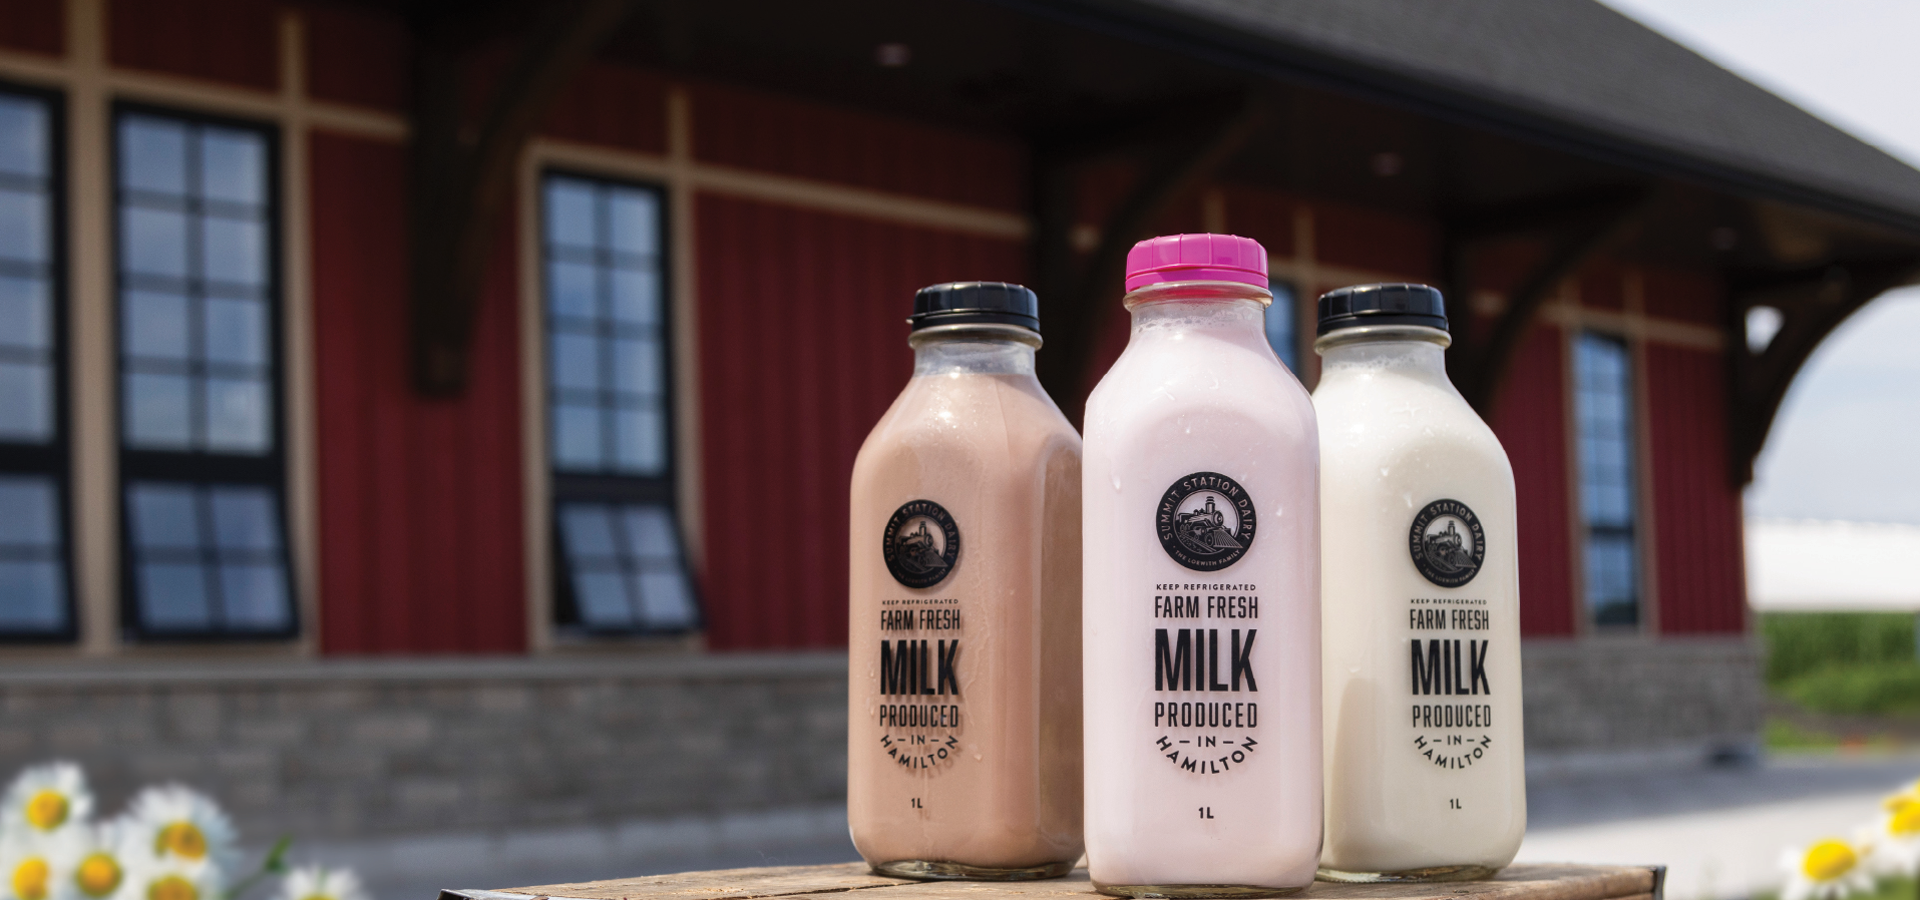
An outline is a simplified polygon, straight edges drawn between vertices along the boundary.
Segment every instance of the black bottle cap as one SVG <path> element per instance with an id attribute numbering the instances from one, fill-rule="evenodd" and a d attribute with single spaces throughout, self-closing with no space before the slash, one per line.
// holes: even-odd
<path id="1" fill-rule="evenodd" d="M 1036 296 L 1032 290 L 1017 284 L 994 282 L 967 281 L 937 284 L 920 289 L 915 296 L 913 315 L 909 319 L 913 330 L 942 325 L 973 324 L 1010 324 L 1039 332 Z"/>
<path id="2" fill-rule="evenodd" d="M 1443 296 L 1438 289 L 1423 284 L 1393 283 L 1348 286 L 1323 294 L 1318 301 L 1318 335 L 1325 335 L 1338 329 L 1367 326 L 1412 325 L 1448 330 L 1448 323 Z"/>

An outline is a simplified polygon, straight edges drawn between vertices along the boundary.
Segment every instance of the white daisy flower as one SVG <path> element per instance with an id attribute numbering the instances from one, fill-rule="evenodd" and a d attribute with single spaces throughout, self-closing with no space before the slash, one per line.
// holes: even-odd
<path id="1" fill-rule="evenodd" d="M 164 859 L 151 857 L 141 860 L 130 860 L 116 900 L 222 900 L 224 885 L 220 867 L 213 865 L 191 864 L 178 857 Z"/>
<path id="2" fill-rule="evenodd" d="M 304 866 L 292 870 L 283 880 L 278 900 L 369 900 L 355 872 L 347 869 L 331 869 L 320 866 Z"/>
<path id="3" fill-rule="evenodd" d="M 1857 894 L 1868 893 L 1874 888 L 1873 878 L 1863 863 L 1863 853 L 1856 845 L 1837 838 L 1825 838 L 1802 850 L 1789 850 L 1782 854 L 1781 865 L 1789 874 L 1780 900 L 1837 900 Z"/>
<path id="4" fill-rule="evenodd" d="M 211 867 L 226 872 L 232 871 L 239 855 L 235 830 L 225 814 L 211 798 L 183 786 L 175 784 L 146 788 L 132 800 L 122 830 L 122 855 L 130 865 L 140 859 L 177 864 L 192 869 Z"/>
<path id="5" fill-rule="evenodd" d="M 62 761 L 26 768 L 10 785 L 4 799 L 4 812 L 0 822 L 0 835 L 49 834 L 71 825 L 85 823 L 92 814 L 93 800 L 81 768 L 70 762 Z"/>
<path id="6" fill-rule="evenodd" d="M 67 846 L 73 831 L 65 830 L 49 835 L 28 834 L 0 840 L 0 900 L 66 900 L 60 889 L 69 873 L 73 854 Z"/>
<path id="7" fill-rule="evenodd" d="M 1861 843 L 1867 848 L 1867 863 L 1876 871 L 1883 874 L 1911 875 L 1920 870 L 1920 802 L 1909 801 L 1892 807 L 1871 826 L 1863 830 Z"/>
<path id="8" fill-rule="evenodd" d="M 121 891 L 127 880 L 127 868 L 121 843 L 119 822 L 106 822 L 75 830 L 70 839 L 63 842 L 61 871 L 64 877 L 56 884 L 53 900 L 107 900 Z"/>

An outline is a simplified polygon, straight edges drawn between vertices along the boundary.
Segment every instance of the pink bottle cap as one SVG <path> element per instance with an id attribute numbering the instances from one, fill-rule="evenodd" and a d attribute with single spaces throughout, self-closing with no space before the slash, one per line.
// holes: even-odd
<path id="1" fill-rule="evenodd" d="M 1203 233 L 1160 236 L 1139 242 L 1129 251 L 1126 269 L 1125 288 L 1127 293 L 1157 283 L 1192 281 L 1223 281 L 1254 285 L 1264 288 L 1269 286 L 1267 254 L 1263 247 L 1253 239 L 1232 235 Z"/>

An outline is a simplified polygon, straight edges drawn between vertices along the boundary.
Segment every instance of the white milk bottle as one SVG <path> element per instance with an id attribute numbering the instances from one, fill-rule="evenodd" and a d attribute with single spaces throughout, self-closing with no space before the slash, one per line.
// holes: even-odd
<path id="1" fill-rule="evenodd" d="M 1296 891 L 1313 881 L 1322 834 L 1317 439 L 1309 397 L 1265 342 L 1262 313 L 1270 301 L 1265 250 L 1249 238 L 1195 233 L 1141 241 L 1128 256 L 1125 304 L 1133 316 L 1130 343 L 1090 396 L 1086 409 L 1083 502 L 1086 838 L 1092 881 L 1104 893 L 1130 897 L 1261 897 Z"/>
<path id="2" fill-rule="evenodd" d="M 1424 285 L 1386 284 L 1345 288 L 1320 297 L 1317 350 L 1324 362 L 1314 397 L 1321 441 L 1323 625 L 1327 832 L 1320 877 L 1337 881 L 1436 881 L 1484 878 L 1510 863 L 1520 846 L 1526 821 L 1514 479 L 1508 459 L 1494 434 L 1455 389 L 1446 374 L 1447 321 L 1440 292 Z"/>

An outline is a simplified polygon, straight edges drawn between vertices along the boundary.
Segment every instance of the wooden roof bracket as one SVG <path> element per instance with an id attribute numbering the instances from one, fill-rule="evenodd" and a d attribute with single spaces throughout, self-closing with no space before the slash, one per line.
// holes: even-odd
<path id="1" fill-rule="evenodd" d="M 1752 482 L 1755 462 L 1792 381 L 1821 342 L 1849 316 L 1886 291 L 1920 279 L 1920 256 L 1815 266 L 1764 278 L 1729 277 L 1729 292 L 1726 352 L 1730 382 L 1729 447 L 1731 458 L 1728 469 L 1736 488 Z M 1750 348 L 1745 335 L 1748 310 L 1764 306 L 1776 308 L 1782 315 L 1780 330 L 1756 353 Z"/>
<path id="2" fill-rule="evenodd" d="M 1038 357 L 1039 378 L 1059 406 L 1076 425 L 1082 420 L 1082 398 L 1099 338 L 1119 309 L 1112 300 L 1122 293 L 1126 255 L 1135 243 L 1148 237 L 1155 221 L 1174 203 L 1187 196 L 1222 164 L 1233 157 L 1265 121 L 1266 106 L 1258 97 L 1249 94 L 1222 108 L 1210 124 L 1165 132 L 1178 137 L 1162 142 L 1147 171 L 1101 226 L 1099 241 L 1085 266 L 1076 266 L 1072 236 L 1077 210 L 1075 188 L 1084 163 L 1097 155 L 1077 146 L 1072 152 L 1051 152 L 1044 146 L 1034 152 L 1032 267 L 1045 321 L 1058 324 L 1046 333 L 1047 351 Z M 1124 138 L 1141 133 L 1131 129 L 1117 145 L 1124 145 Z"/>
<path id="3" fill-rule="evenodd" d="M 626 18 L 635 0 L 575 0 L 540 4 L 536 20 L 501 79 L 481 102 L 478 129 L 468 127 L 465 80 L 468 44 L 457 37 L 465 11 L 445 8 L 437 17 L 417 22 L 409 194 L 411 253 L 410 290 L 411 366 L 415 388 L 427 396 L 457 396 L 465 390 L 473 322 L 498 225 L 513 199 L 513 181 L 520 156 L 554 99 Z"/>
<path id="4" fill-rule="evenodd" d="M 1555 288 L 1596 253 L 1614 242 L 1646 213 L 1656 191 L 1638 187 L 1548 200 L 1473 215 L 1452 217 L 1442 236 L 1442 277 L 1455 322 L 1452 352 L 1446 354 L 1450 377 L 1473 408 L 1484 417 L 1490 417 L 1513 358 L 1537 314 Z M 1473 287 L 1471 256 L 1475 246 L 1491 238 L 1539 234 L 1549 238 L 1549 248 L 1510 292 L 1490 331 L 1480 339 L 1467 324 Z"/>

